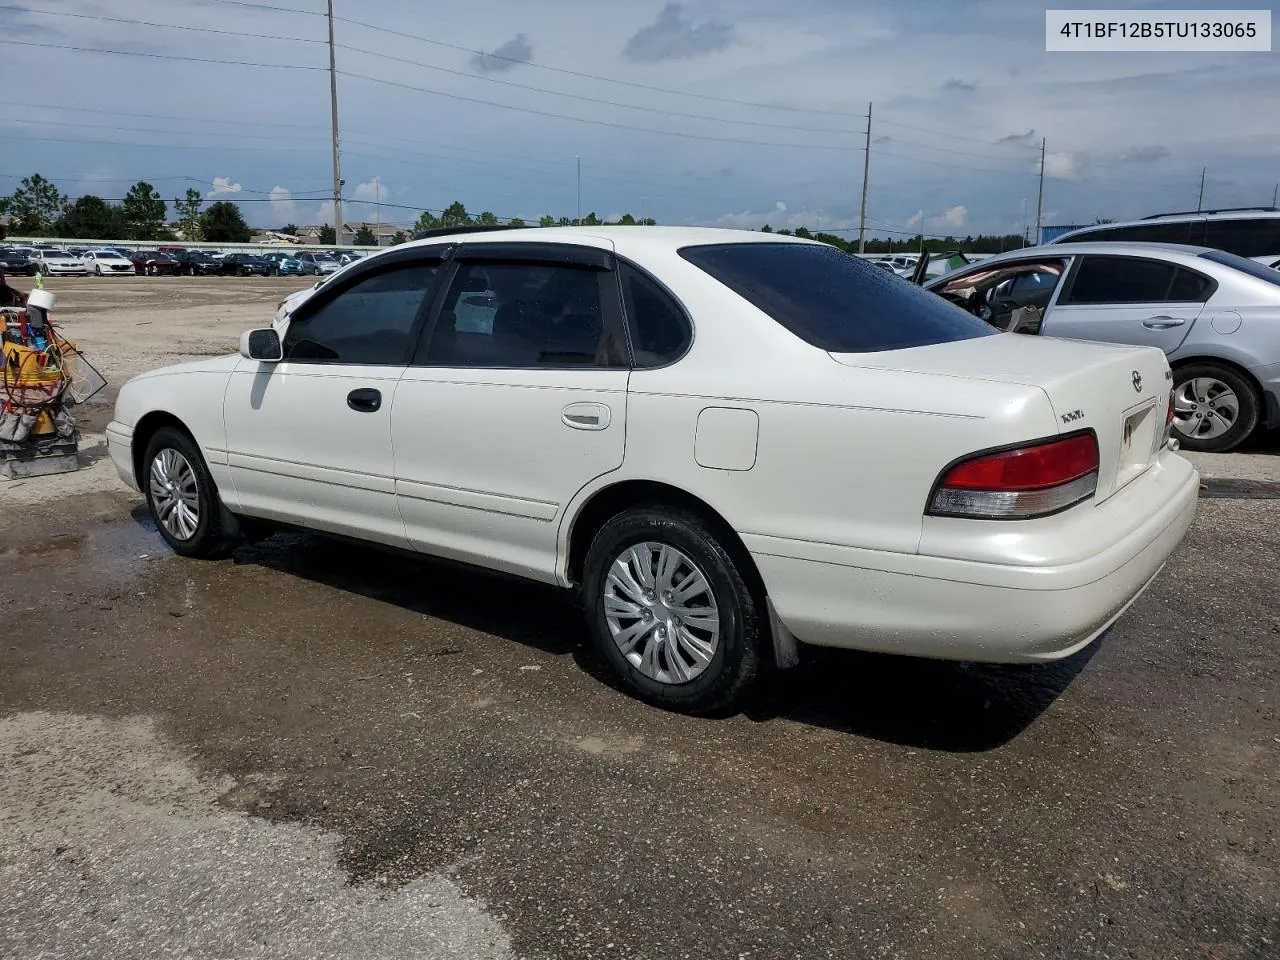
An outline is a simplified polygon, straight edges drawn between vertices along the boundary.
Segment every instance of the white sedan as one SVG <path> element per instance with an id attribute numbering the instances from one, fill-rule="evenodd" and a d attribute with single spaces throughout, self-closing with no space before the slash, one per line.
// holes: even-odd
<path id="1" fill-rule="evenodd" d="M 38 248 L 34 250 L 33 257 L 41 274 L 45 276 L 60 275 L 76 275 L 87 276 L 89 271 L 84 261 L 63 251 Z"/>
<path id="2" fill-rule="evenodd" d="M 106 276 L 117 275 L 132 276 L 136 273 L 133 262 L 117 251 L 106 249 L 88 251 L 82 256 L 88 270 L 98 276 Z"/>
<path id="3" fill-rule="evenodd" d="M 581 590 L 594 644 L 625 687 L 648 702 L 684 711 L 721 710 L 741 697 L 766 659 L 790 666 L 804 643 L 954 659 L 1031 663 L 1068 656 L 1103 632 L 1155 577 L 1192 522 L 1199 490 L 1196 471 L 1170 449 L 1171 371 L 1160 350 L 1005 335 L 936 296 L 824 244 L 766 234 L 677 228 L 560 228 L 437 237 L 370 256 L 314 289 L 273 326 L 245 333 L 239 354 L 163 368 L 124 385 L 107 432 L 110 455 L 125 482 L 141 486 L 163 539 L 182 556 L 220 556 L 232 548 L 247 518 L 362 539 Z"/>

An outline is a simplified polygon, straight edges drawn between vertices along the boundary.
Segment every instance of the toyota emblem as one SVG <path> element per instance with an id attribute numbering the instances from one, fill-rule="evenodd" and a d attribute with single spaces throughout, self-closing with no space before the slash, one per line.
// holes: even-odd
<path id="1" fill-rule="evenodd" d="M 1141 393 L 1142 389 L 1142 376 L 1138 371 L 1134 370 L 1132 373 L 1132 383 L 1135 391 Z"/>

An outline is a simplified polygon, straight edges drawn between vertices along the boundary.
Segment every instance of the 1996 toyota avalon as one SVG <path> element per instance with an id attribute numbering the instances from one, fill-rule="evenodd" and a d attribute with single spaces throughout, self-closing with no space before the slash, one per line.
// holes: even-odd
<path id="1" fill-rule="evenodd" d="M 945 658 L 1022 663 L 1065 657 L 1103 632 L 1155 576 L 1192 521 L 1199 482 L 1193 467 L 1170 450 L 1171 372 L 1160 350 L 1004 335 L 954 305 L 831 246 L 773 235 L 704 229 L 563 228 L 462 235 L 403 245 L 351 265 L 303 298 L 273 327 L 244 334 L 239 355 L 172 366 L 137 377 L 122 388 L 108 433 L 110 454 L 125 481 L 141 485 L 163 538 L 183 556 L 217 556 L 233 545 L 247 517 L 298 526 L 466 562 L 582 591 L 590 630 L 606 662 L 631 692 L 653 703 L 690 712 L 723 708 L 742 695 L 765 660 L 794 663 L 797 642 Z"/>

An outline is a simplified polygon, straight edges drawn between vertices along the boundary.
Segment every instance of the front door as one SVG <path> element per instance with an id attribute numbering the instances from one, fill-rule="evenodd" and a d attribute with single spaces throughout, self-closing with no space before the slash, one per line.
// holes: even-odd
<path id="1" fill-rule="evenodd" d="M 1178 350 L 1216 286 L 1210 278 L 1190 269 L 1165 261 L 1130 256 L 1088 255 L 1076 264 L 1059 299 L 1044 319 L 1041 332 L 1048 336 L 1158 347 L 1168 354 Z"/>
<path id="2" fill-rule="evenodd" d="M 434 326 L 399 385 L 392 415 L 397 496 L 411 544 L 425 552 L 555 583 L 558 522 L 571 498 L 590 481 L 622 466 L 629 364 L 623 335 L 612 253 L 601 249 L 563 245 L 476 243 L 462 246 Z"/>
<path id="3" fill-rule="evenodd" d="M 224 403 L 229 465 L 239 512 L 399 546 L 408 546 L 394 491 L 391 417 L 396 387 L 413 349 L 441 265 L 438 257 L 388 263 L 316 294 L 293 314 L 283 334 L 283 361 L 274 364 L 244 360 L 229 381 Z"/>

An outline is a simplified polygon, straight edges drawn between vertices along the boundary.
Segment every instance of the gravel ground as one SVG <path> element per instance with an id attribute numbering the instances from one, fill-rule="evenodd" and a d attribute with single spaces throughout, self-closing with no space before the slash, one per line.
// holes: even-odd
<path id="1" fill-rule="evenodd" d="M 212 564 L 168 554 L 139 502 L 100 460 L 74 475 L 0 485 L 0 601 L 8 618 L 0 639 L 0 957 L 739 957 L 1264 958 L 1280 956 L 1280 586 L 1279 499 L 1205 499 L 1189 538 L 1157 582 L 1102 641 L 1062 664 L 1013 669 L 815 651 L 802 668 L 773 680 L 739 716 L 697 721 L 653 711 L 610 689 L 587 645 L 579 613 L 565 595 L 540 587 L 294 534 L 276 536 Z M 188 356 L 229 351 L 242 329 L 265 322 L 295 281 L 154 279 L 53 281 L 65 330 L 116 385 L 135 371 Z M 1208 475 L 1280 481 L 1279 460 L 1264 441 L 1250 454 L 1210 458 Z"/>

